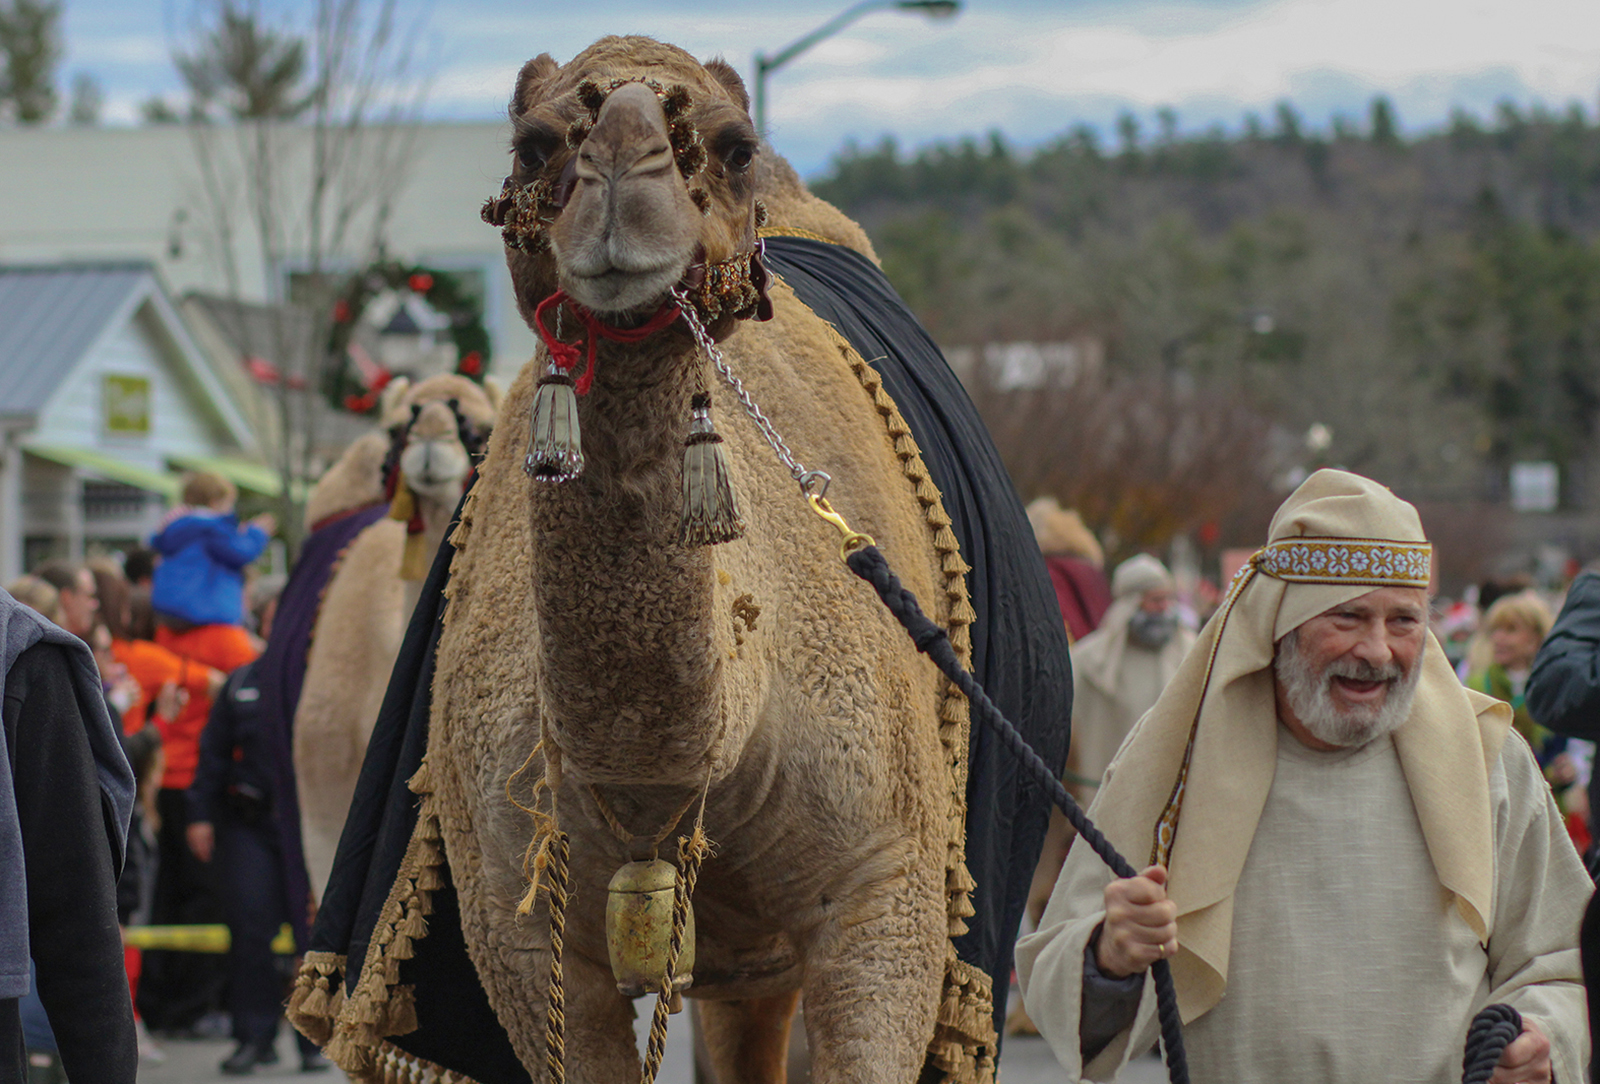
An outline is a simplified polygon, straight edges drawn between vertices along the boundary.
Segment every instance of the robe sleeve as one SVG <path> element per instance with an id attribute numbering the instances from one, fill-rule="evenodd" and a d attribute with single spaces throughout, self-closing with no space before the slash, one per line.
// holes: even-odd
<path id="1" fill-rule="evenodd" d="M 1555 1079 L 1563 1084 L 1587 1080 L 1589 1051 L 1587 1008 L 1576 936 L 1593 886 L 1565 829 L 1555 803 L 1527 744 L 1514 733 L 1507 736 L 1490 790 L 1495 799 L 1496 879 L 1493 928 L 1488 945 L 1488 1003 L 1506 1002 L 1537 1024 L 1551 1041 Z"/>
<path id="2" fill-rule="evenodd" d="M 1085 1065 L 1080 1050 L 1080 1025 L 1083 1017 L 1084 963 L 1088 943 L 1104 917 L 1104 890 L 1112 879 L 1111 871 L 1079 837 L 1072 845 L 1037 931 L 1018 941 L 1015 952 L 1019 982 L 1027 1012 L 1067 1073 L 1067 1080 L 1111 1081 L 1128 1062 L 1151 1048 L 1159 1034 L 1153 982 L 1147 975 L 1134 1021 Z M 1097 808 L 1091 805 L 1089 815 L 1093 819 Z M 1104 776 L 1109 781 L 1114 765 Z"/>

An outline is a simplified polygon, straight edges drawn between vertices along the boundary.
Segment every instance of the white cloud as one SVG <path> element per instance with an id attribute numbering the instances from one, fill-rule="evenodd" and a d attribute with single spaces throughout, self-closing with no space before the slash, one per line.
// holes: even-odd
<path id="1" fill-rule="evenodd" d="M 970 0 L 957 20 L 938 21 L 887 11 L 867 16 L 784 66 L 769 83 L 769 120 L 780 147 L 793 147 L 801 168 L 815 168 L 849 136 L 868 140 L 892 130 L 906 143 L 999 127 L 1023 144 L 1050 136 L 1083 119 L 1102 124 L 1123 107 L 1142 113 L 1173 104 L 1185 119 L 1236 121 L 1247 110 L 1266 112 L 1278 99 L 1291 98 L 1311 117 L 1337 111 L 1360 114 L 1373 93 L 1390 93 L 1411 125 L 1439 123 L 1457 101 L 1481 111 L 1499 97 L 1594 103 L 1600 91 L 1600 0 L 1244 0 L 1223 4 L 1178 0 L 1125 0 L 1087 5 L 1022 0 Z M 697 56 L 723 55 L 749 78 L 755 52 L 774 53 L 809 32 L 834 12 L 794 0 L 769 0 L 760 10 L 731 0 L 706 0 L 692 9 L 638 0 L 610 0 L 604 5 L 506 6 L 495 0 L 437 0 L 429 26 L 430 46 L 442 61 L 434 76 L 428 109 L 443 117 L 499 117 L 519 66 L 540 51 L 565 62 L 603 33 L 645 33 L 680 45 Z M 68 10 L 69 66 L 101 77 L 111 102 L 136 101 L 175 86 L 160 11 L 175 0 L 82 0 Z"/>

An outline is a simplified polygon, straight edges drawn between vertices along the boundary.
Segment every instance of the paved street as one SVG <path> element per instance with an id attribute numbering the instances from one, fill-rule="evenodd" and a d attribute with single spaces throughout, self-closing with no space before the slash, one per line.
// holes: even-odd
<path id="1" fill-rule="evenodd" d="M 141 1064 L 139 1084 L 230 1084 L 241 1078 L 222 1075 L 216 1066 L 233 1050 L 233 1044 L 225 1040 L 173 1041 L 161 1043 L 168 1059 L 162 1065 Z M 1007 1038 L 1001 1065 L 1001 1080 L 1006 1084 L 1055 1084 L 1062 1079 L 1062 1071 L 1042 1038 Z M 667 1053 L 659 1079 L 660 1084 L 691 1084 L 689 1032 L 676 1016 L 668 1036 Z M 286 1026 L 277 1046 L 282 1060 L 278 1066 L 258 1071 L 253 1079 L 315 1081 L 333 1084 L 343 1078 L 337 1071 L 308 1075 L 299 1074 L 295 1047 Z M 1153 1057 L 1139 1060 L 1119 1078 L 1120 1084 L 1163 1084 L 1167 1079 L 1163 1064 Z M 649 1022 L 645 1016 L 640 1025 L 641 1044 Z"/>

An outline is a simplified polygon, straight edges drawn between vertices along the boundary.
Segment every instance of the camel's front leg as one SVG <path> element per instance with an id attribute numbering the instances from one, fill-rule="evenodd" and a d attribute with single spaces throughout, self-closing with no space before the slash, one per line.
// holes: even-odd
<path id="1" fill-rule="evenodd" d="M 791 1025 L 799 998 L 799 991 L 772 997 L 726 1001 L 706 1000 L 697 1002 L 698 1018 L 713 1084 L 786 1084 Z"/>
<path id="2" fill-rule="evenodd" d="M 608 966 L 599 966 L 569 951 L 563 964 L 566 1007 L 565 1066 L 566 1079 L 573 1084 L 630 1084 L 639 1080 L 640 1068 L 633 1025 L 632 1003 L 619 994 Z M 548 1079 L 541 1064 L 534 1073 L 535 1080 Z"/>
<path id="3" fill-rule="evenodd" d="M 827 908 L 838 913 L 819 930 L 807 953 L 804 990 L 805 1022 L 812 1058 L 812 1080 L 818 1084 L 911 1084 L 918 1079 L 935 1026 L 948 926 L 941 886 L 942 863 L 907 861 L 893 879 L 858 891 Z"/>

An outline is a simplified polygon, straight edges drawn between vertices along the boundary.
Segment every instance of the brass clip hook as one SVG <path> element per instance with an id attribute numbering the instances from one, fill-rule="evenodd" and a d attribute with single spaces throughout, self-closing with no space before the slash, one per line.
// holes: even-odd
<path id="1" fill-rule="evenodd" d="M 809 505 L 818 516 L 832 525 L 839 531 L 842 537 L 840 552 L 842 560 L 847 558 L 853 550 L 875 545 L 875 541 L 871 536 L 854 531 L 839 513 L 833 510 L 826 498 L 820 495 L 808 494 L 807 499 Z"/>

